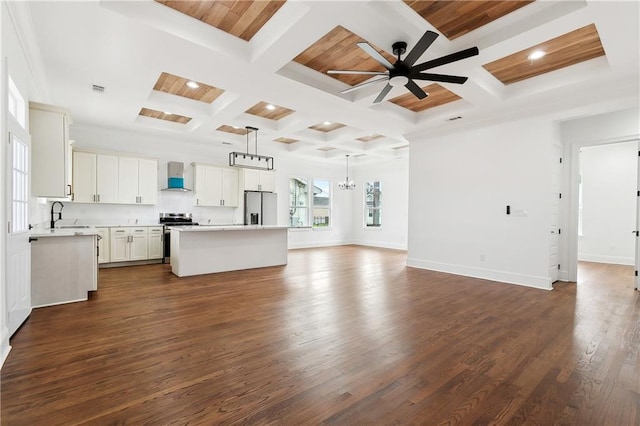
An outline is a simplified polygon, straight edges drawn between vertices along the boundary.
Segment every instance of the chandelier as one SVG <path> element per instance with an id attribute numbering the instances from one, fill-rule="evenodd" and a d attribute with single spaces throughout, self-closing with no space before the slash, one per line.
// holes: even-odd
<path id="1" fill-rule="evenodd" d="M 233 152 L 229 153 L 229 166 L 247 168 L 266 170 L 273 170 L 274 166 L 274 162 L 273 157 L 258 155 L 257 150 L 258 141 L 257 140 L 257 134 L 258 128 L 249 126 L 246 126 L 246 152 Z M 249 134 L 252 130 L 255 134 L 255 153 L 249 153 Z"/>
<path id="2" fill-rule="evenodd" d="M 345 180 L 338 183 L 339 190 L 340 189 L 351 190 L 355 189 L 356 185 L 354 184 L 356 183 L 351 180 L 349 180 L 349 155 L 346 155 L 346 178 Z"/>

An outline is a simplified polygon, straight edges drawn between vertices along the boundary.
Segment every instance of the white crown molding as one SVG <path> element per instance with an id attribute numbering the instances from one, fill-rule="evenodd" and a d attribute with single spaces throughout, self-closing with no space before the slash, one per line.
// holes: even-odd
<path id="1" fill-rule="evenodd" d="M 33 23 L 29 9 L 28 2 L 9 1 L 4 3 L 7 7 L 8 15 L 14 27 L 30 73 L 35 86 L 31 88 L 29 96 L 30 100 L 36 100 L 47 103 L 51 103 L 51 98 L 44 68 L 41 52 L 37 42 Z"/>

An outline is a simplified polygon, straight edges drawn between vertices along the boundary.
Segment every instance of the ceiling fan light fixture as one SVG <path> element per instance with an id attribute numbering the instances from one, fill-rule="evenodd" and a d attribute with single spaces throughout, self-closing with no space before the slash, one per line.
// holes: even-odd
<path id="1" fill-rule="evenodd" d="M 409 77 L 401 75 L 396 75 L 398 76 L 394 76 L 389 79 L 389 84 L 393 87 L 397 87 L 406 85 L 409 81 Z"/>

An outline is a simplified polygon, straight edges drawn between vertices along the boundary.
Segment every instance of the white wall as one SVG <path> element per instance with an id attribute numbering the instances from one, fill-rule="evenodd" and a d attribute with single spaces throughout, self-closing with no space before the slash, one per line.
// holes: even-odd
<path id="1" fill-rule="evenodd" d="M 411 138 L 408 256 L 408 265 L 416 267 L 547 289 L 551 288 L 549 273 L 549 226 L 551 214 L 551 190 L 552 144 L 557 138 L 554 126 L 549 118 L 537 118 L 503 124 L 446 136 Z M 527 210 L 526 218 L 505 214 L 507 204 L 514 210 Z"/>
<path id="2" fill-rule="evenodd" d="M 579 160 L 579 150 L 584 147 L 604 144 L 637 141 L 640 136 L 640 109 L 634 108 L 593 116 L 577 118 L 560 123 L 561 140 L 564 146 L 565 174 L 563 181 L 563 193 L 569 195 L 563 198 L 563 207 L 562 228 L 569 232 L 563 232 L 561 243 L 563 247 L 561 261 L 562 266 L 561 273 L 562 280 L 577 281 L 578 235 L 578 187 L 580 167 Z"/>
<path id="3" fill-rule="evenodd" d="M 581 148 L 580 162 L 583 190 L 583 232 L 578 241 L 578 260 L 628 265 L 633 265 L 635 258 L 635 238 L 630 232 L 636 228 L 636 202 L 638 155 L 638 142 L 628 142 Z"/>
<path id="4" fill-rule="evenodd" d="M 8 330 L 7 326 L 8 322 L 6 302 L 7 298 L 6 272 L 6 234 L 2 231 L 0 234 L 0 367 L 2 366 L 10 350 Z M 5 53 L 5 42 L 7 29 L 6 18 L 5 4 L 3 1 L 0 5 L 0 59 L 3 63 L 0 63 L 0 134 L 3 138 L 6 133 L 6 113 L 5 108 L 6 90 L 5 83 L 7 79 L 4 63 Z M 5 168 L 6 157 L 5 148 L 6 144 L 2 144 L 3 149 L 0 149 L 0 187 L 4 195 L 6 183 L 5 176 L 6 171 Z M 5 197 L 3 194 L 0 209 L 0 223 L 6 223 L 5 207 L 6 209 Z"/>
<path id="5" fill-rule="evenodd" d="M 353 229 L 353 240 L 355 244 L 405 250 L 407 249 L 407 238 L 409 191 L 409 158 L 397 158 L 377 163 L 353 167 L 353 174 L 357 186 L 353 193 L 353 213 L 351 218 Z M 381 216 L 382 226 L 378 228 L 364 227 L 364 209 L 365 183 L 369 181 L 380 181 L 382 193 L 381 199 L 382 211 Z"/>

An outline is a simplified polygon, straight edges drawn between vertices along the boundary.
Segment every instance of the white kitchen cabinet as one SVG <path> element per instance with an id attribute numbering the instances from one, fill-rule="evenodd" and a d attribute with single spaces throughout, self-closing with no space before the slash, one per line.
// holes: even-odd
<path id="1" fill-rule="evenodd" d="M 99 237 L 98 242 L 98 264 L 106 263 L 110 263 L 110 237 L 109 228 L 96 228 Z"/>
<path id="2" fill-rule="evenodd" d="M 275 175 L 273 171 L 249 169 L 243 169 L 243 190 L 248 191 L 260 191 L 275 192 Z"/>
<path id="3" fill-rule="evenodd" d="M 148 254 L 147 227 L 112 227 L 110 230 L 110 262 L 118 262 L 138 260 L 148 260 Z"/>
<path id="4" fill-rule="evenodd" d="M 238 207 L 238 193 L 239 189 L 238 178 L 238 171 L 234 169 L 203 164 L 194 163 L 194 180 L 195 202 L 196 206 L 213 206 L 234 207 Z"/>
<path id="5" fill-rule="evenodd" d="M 120 156 L 118 159 L 119 164 L 118 179 L 118 203 L 129 204 L 141 204 L 152 205 L 157 203 L 157 170 L 158 166 L 156 160 Z"/>
<path id="6" fill-rule="evenodd" d="M 118 203 L 118 157 L 113 155 L 88 153 L 77 151 L 73 153 L 73 189 L 72 200 L 76 202 L 87 203 Z"/>
<path id="7" fill-rule="evenodd" d="M 148 227 L 148 259 L 162 259 L 164 254 L 163 245 L 163 227 L 159 226 L 160 227 Z"/>
<path id="8" fill-rule="evenodd" d="M 70 173 L 71 168 L 70 155 L 71 150 L 68 130 L 71 120 L 69 111 L 63 108 L 38 103 L 30 102 L 29 130 L 31 137 L 31 160 L 32 164 L 31 185 L 31 192 L 33 196 L 69 199 L 72 195 Z"/>

